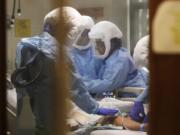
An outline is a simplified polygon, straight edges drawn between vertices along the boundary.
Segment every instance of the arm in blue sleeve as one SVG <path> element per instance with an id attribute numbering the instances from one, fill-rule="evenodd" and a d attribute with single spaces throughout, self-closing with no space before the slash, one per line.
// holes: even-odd
<path id="1" fill-rule="evenodd" d="M 147 88 L 134 100 L 137 102 L 143 102 L 143 103 L 147 101 L 148 99 L 148 88 Z"/>
<path id="2" fill-rule="evenodd" d="M 71 95 L 72 99 L 76 104 L 79 107 L 83 110 L 88 113 L 96 113 L 99 106 L 99 105 L 91 96 L 88 91 L 85 90 L 87 89 L 85 89 L 83 84 L 80 79 L 76 74 L 72 73 L 71 77 L 72 76 L 71 80 L 72 78 L 71 84 L 72 82 L 71 87 Z"/>
<path id="3" fill-rule="evenodd" d="M 15 62 L 16 68 L 19 68 L 21 63 L 21 52 L 23 45 L 22 46 L 21 42 L 19 42 L 16 48 L 16 53 Z"/>
<path id="4" fill-rule="evenodd" d="M 115 64 L 110 64 L 107 66 L 106 64 L 106 68 L 103 74 L 102 79 L 98 79 L 86 81 L 85 82 L 86 89 L 91 93 L 93 93 L 100 94 L 104 92 L 111 91 L 118 87 L 122 87 L 127 78 L 127 76 L 129 72 L 129 64 L 127 59 L 123 59 L 125 60 L 119 60 L 115 62 L 113 63 Z"/>

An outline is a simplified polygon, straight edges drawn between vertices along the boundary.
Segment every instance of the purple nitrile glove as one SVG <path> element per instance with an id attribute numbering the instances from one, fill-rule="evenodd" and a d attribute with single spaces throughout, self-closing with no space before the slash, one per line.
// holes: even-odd
<path id="1" fill-rule="evenodd" d="M 146 115 L 143 121 L 143 123 L 148 123 L 148 115 Z"/>
<path id="2" fill-rule="evenodd" d="M 131 119 L 138 122 L 142 122 L 144 119 L 146 115 L 145 114 L 143 104 L 142 102 L 135 102 L 130 112 L 130 115 Z"/>
<path id="3" fill-rule="evenodd" d="M 110 115 L 114 116 L 119 110 L 115 109 L 103 108 L 98 108 L 96 112 L 95 113 L 95 114 L 100 115 Z"/>

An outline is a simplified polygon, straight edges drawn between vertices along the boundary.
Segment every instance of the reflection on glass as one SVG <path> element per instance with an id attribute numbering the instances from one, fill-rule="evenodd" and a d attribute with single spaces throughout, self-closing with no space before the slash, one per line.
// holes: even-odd
<path id="1" fill-rule="evenodd" d="M 29 1 L 18 1 L 7 0 L 7 53 L 8 57 L 7 62 L 7 98 L 8 134 L 27 135 L 51 134 L 57 131 L 52 131 L 52 126 L 54 130 L 58 129 L 58 123 L 63 123 L 64 116 L 60 116 L 62 111 L 65 107 L 64 99 L 67 91 L 72 96 L 68 100 L 69 113 L 67 113 L 66 124 L 68 131 L 74 134 L 85 134 L 90 133 L 93 135 L 100 134 L 104 134 L 105 129 L 110 129 L 109 134 L 114 134 L 114 129 L 118 130 L 117 134 L 126 132 L 131 129 L 135 133 L 138 131 L 147 131 L 147 117 L 148 73 L 148 37 L 142 38 L 147 35 L 149 30 L 148 24 L 149 14 L 148 16 L 147 0 L 111 0 L 107 1 L 103 0 L 70 0 L 67 5 L 75 9 L 65 9 L 65 21 L 66 25 L 59 25 L 58 11 L 49 13 L 58 6 L 49 0 Z M 64 81 L 62 75 L 67 75 L 67 71 L 64 68 L 62 59 L 57 53 L 63 53 L 58 48 L 61 44 L 65 45 L 64 53 L 68 59 L 68 64 L 71 63 L 70 82 Z M 56 91 L 54 80 L 55 65 L 58 60 L 57 76 L 61 73 L 60 80 L 55 80 L 58 82 L 57 87 L 63 82 L 63 88 L 68 88 L 71 90 L 64 89 L 60 92 Z M 69 30 L 64 43 L 60 36 L 66 29 Z M 142 50 L 147 54 L 145 57 L 140 54 Z M 142 59 L 147 63 L 140 63 Z M 56 119 L 51 123 L 52 117 Z M 60 118 L 63 122 L 58 122 Z M 68 86 L 64 87 L 67 82 Z M 143 46 L 145 49 L 140 48 Z"/>

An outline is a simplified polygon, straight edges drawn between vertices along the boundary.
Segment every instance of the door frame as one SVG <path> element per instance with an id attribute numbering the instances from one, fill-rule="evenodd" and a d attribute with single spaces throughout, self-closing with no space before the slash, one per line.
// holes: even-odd
<path id="1" fill-rule="evenodd" d="M 2 135 L 6 134 L 6 91 L 5 87 L 6 83 L 6 16 L 5 18 L 6 5 L 5 0 L 1 0 L 0 3 L 0 10 L 1 8 L 0 15 L 0 21 L 1 19 L 0 24 L 0 134 Z"/>

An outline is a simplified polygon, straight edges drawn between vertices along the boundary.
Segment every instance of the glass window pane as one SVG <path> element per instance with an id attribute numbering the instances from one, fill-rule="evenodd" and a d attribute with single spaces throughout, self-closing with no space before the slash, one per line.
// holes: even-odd
<path id="1" fill-rule="evenodd" d="M 70 133 L 79 134 L 77 133 L 86 134 L 90 131 L 92 135 L 103 134 L 103 130 L 99 131 L 98 129 L 112 129 L 124 132 L 129 132 L 123 129 L 129 129 L 137 131 L 146 129 L 143 123 L 146 119 L 148 107 L 146 102 L 148 82 L 148 63 L 144 71 L 134 58 L 134 49 L 138 41 L 149 33 L 149 19 L 148 0 L 70 0 L 64 4 L 65 7 L 62 15 L 62 10 L 49 13 L 62 3 L 50 0 L 28 1 L 30 0 L 7 0 L 7 96 L 8 132 L 19 135 L 27 134 L 40 134 L 61 133 L 59 126 L 63 127 L 67 126 Z M 148 62 L 148 50 L 146 47 L 146 56 L 143 60 Z M 105 115 L 115 115 L 102 120 Z M 130 127 L 122 124 L 122 122 L 130 123 Z M 144 113 L 143 103 L 146 107 Z M 68 66 L 69 72 L 67 72 L 66 66 Z M 68 112 L 64 109 L 68 107 Z M 53 118 L 53 122 L 48 120 Z M 68 103 L 65 102 L 67 97 Z M 149 41 L 145 41 L 147 45 Z M 56 75 L 56 80 L 53 79 Z M 63 53 L 65 54 L 65 60 Z"/>

